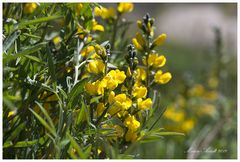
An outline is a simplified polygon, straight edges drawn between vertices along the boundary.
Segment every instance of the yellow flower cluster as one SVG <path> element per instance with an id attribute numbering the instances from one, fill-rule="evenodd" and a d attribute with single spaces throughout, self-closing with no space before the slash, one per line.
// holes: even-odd
<path id="1" fill-rule="evenodd" d="M 132 3 L 119 3 L 118 8 L 117 7 L 118 12 L 122 13 L 131 12 L 133 10 L 134 6 Z"/>
<path id="2" fill-rule="evenodd" d="M 26 14 L 32 14 L 36 9 L 38 5 L 36 4 L 38 3 L 27 3 L 24 5 L 23 12 Z"/>
<path id="3" fill-rule="evenodd" d="M 126 119 L 125 118 L 124 124 L 128 129 L 126 134 L 125 137 L 126 141 L 129 142 L 127 141 L 132 141 L 132 142 L 136 140 L 138 136 L 137 135 L 137 131 L 140 127 L 140 122 L 136 120 L 134 116 L 129 115 Z"/>
<path id="4" fill-rule="evenodd" d="M 103 19 L 111 19 L 115 18 L 116 14 L 116 12 L 114 8 L 113 7 L 107 8 L 100 6 L 102 7 L 95 7 L 94 9 L 94 13 L 96 17 L 101 17 Z"/>
<path id="5" fill-rule="evenodd" d="M 123 83 L 126 77 L 124 71 L 119 71 L 118 69 L 116 70 L 111 70 L 101 81 L 97 80 L 96 82 L 91 83 L 87 83 L 85 86 L 86 91 L 91 95 L 103 95 L 104 93 L 104 88 L 110 90 L 114 90 L 119 84 Z M 94 71 L 94 70 L 99 71 L 99 69 L 97 68 L 95 70 L 95 66 L 94 67 L 93 73 Z"/>

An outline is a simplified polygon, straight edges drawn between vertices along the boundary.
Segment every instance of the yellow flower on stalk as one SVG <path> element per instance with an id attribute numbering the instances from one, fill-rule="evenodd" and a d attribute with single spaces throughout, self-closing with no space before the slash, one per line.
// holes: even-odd
<path id="1" fill-rule="evenodd" d="M 129 130 L 134 131 L 138 130 L 140 126 L 140 122 L 136 120 L 134 116 L 129 115 L 126 119 L 125 118 L 124 124 L 128 129 Z"/>
<path id="2" fill-rule="evenodd" d="M 153 46 L 158 46 L 163 44 L 167 37 L 167 35 L 163 33 L 164 34 L 159 35 L 153 42 Z"/>
<path id="3" fill-rule="evenodd" d="M 104 7 L 100 6 L 102 7 L 95 7 L 94 10 L 95 16 L 99 16 L 103 18 L 103 19 L 107 19 L 114 18 L 116 15 L 115 9 L 112 7 L 108 8 L 108 9 Z"/>
<path id="4" fill-rule="evenodd" d="M 82 9 L 83 8 L 83 4 L 82 3 L 78 3 L 76 6 L 76 15 L 79 16 Z"/>
<path id="5" fill-rule="evenodd" d="M 159 55 L 157 54 L 149 54 L 147 62 L 148 64 L 148 66 L 152 66 L 156 68 L 158 68 L 163 67 L 166 63 L 166 59 L 164 55 L 157 56 Z M 144 59 L 143 62 L 146 66 L 146 59 Z"/>
<path id="6" fill-rule="evenodd" d="M 16 114 L 16 113 L 15 109 L 14 111 L 9 111 L 7 118 L 8 116 L 8 118 Z"/>
<path id="7" fill-rule="evenodd" d="M 184 121 L 185 115 L 186 114 L 182 111 L 178 111 L 174 108 L 176 107 L 170 106 L 169 106 L 165 112 L 164 115 L 164 117 L 168 119 L 178 123 L 179 122 L 180 122 Z"/>
<path id="8" fill-rule="evenodd" d="M 99 56 L 106 57 L 107 53 L 106 55 L 106 51 L 104 47 L 98 44 L 97 43 L 94 47 L 94 48 L 96 52 Z"/>
<path id="9" fill-rule="evenodd" d="M 37 3 L 26 3 L 24 6 L 23 10 L 24 14 L 29 14 L 33 13 L 36 9 L 37 7 Z"/>
<path id="10" fill-rule="evenodd" d="M 142 35 L 143 34 L 141 34 L 137 32 L 136 35 L 137 42 L 143 47 L 145 45 L 145 41 Z"/>
<path id="11" fill-rule="evenodd" d="M 55 44 L 53 45 L 58 45 L 61 41 L 61 37 L 59 36 L 55 36 L 52 40 L 52 42 Z"/>
<path id="12" fill-rule="evenodd" d="M 132 105 L 132 103 L 131 99 L 126 96 L 126 94 L 119 94 L 114 97 L 114 101 L 118 104 L 118 107 L 120 104 L 121 108 L 121 109 L 125 110 L 129 109 Z"/>
<path id="13" fill-rule="evenodd" d="M 114 129 L 114 132 L 112 137 L 109 138 L 111 139 L 115 139 L 116 141 L 116 138 L 121 137 L 123 137 L 124 133 L 124 131 L 122 127 L 118 125 L 114 124 L 104 124 L 103 123 L 102 128 L 105 128 L 110 129 L 108 128 L 113 129 Z"/>
<path id="14" fill-rule="evenodd" d="M 103 95 L 104 93 L 104 87 L 102 83 L 102 81 L 101 83 L 98 79 L 96 82 L 91 83 L 89 82 L 85 84 L 85 89 L 87 92 L 88 93 L 91 95 Z"/>
<path id="15" fill-rule="evenodd" d="M 130 130 L 129 129 L 125 135 L 125 138 L 126 142 L 132 142 L 136 141 L 138 136 L 137 137 L 137 132 Z"/>
<path id="16" fill-rule="evenodd" d="M 126 94 L 119 94 L 115 96 L 113 100 L 113 101 L 110 102 L 114 103 L 110 108 L 108 112 L 113 116 L 115 115 L 119 115 L 117 116 L 120 117 L 124 115 L 126 112 L 127 114 L 126 110 L 127 110 L 132 106 L 132 102 L 131 99 L 126 96 Z"/>
<path id="17" fill-rule="evenodd" d="M 152 102 L 151 98 L 146 98 L 148 99 L 144 100 L 141 98 L 140 97 L 137 101 L 138 109 L 143 110 L 147 110 L 151 108 L 152 106 Z"/>
<path id="18" fill-rule="evenodd" d="M 87 58 L 89 54 L 93 54 L 91 56 L 91 58 L 98 58 L 97 54 L 93 51 L 96 51 L 94 50 L 94 46 L 90 46 L 92 45 L 86 47 L 81 51 L 81 55 L 86 58 L 86 56 Z"/>
<path id="19" fill-rule="evenodd" d="M 100 60 L 94 60 L 90 62 L 87 66 L 87 68 L 88 72 L 96 74 L 103 73 L 105 70 L 105 64 Z"/>
<path id="20" fill-rule="evenodd" d="M 125 73 L 123 72 L 125 71 L 119 71 L 118 69 L 116 70 L 112 70 L 104 77 L 102 81 L 103 81 L 104 84 L 107 89 L 114 90 L 118 85 L 119 84 L 123 83 L 126 77 Z"/>
<path id="21" fill-rule="evenodd" d="M 108 100 L 108 101 L 110 104 L 114 102 L 115 93 L 116 92 L 112 91 L 109 93 Z"/>
<path id="22" fill-rule="evenodd" d="M 188 132 L 190 132 L 194 127 L 195 123 L 193 119 L 188 119 L 184 121 L 181 125 L 182 130 L 187 133 Z"/>
<path id="23" fill-rule="evenodd" d="M 101 102 L 99 103 L 98 103 L 96 111 L 97 115 L 97 117 L 101 116 L 103 112 L 105 109 L 105 107 L 103 103 Z"/>
<path id="24" fill-rule="evenodd" d="M 193 86 L 188 92 L 189 95 L 191 96 L 195 96 L 199 97 L 204 95 L 205 91 L 205 90 L 204 86 L 200 84 L 197 84 Z"/>
<path id="25" fill-rule="evenodd" d="M 172 77 L 171 73 L 168 72 L 164 73 L 160 70 L 158 70 L 156 74 L 154 76 L 154 80 L 155 82 L 160 84 L 164 84 L 168 83 L 171 79 Z"/>
<path id="26" fill-rule="evenodd" d="M 142 81 L 146 80 L 147 75 L 146 71 L 142 68 L 137 68 L 136 72 L 137 70 L 137 72 L 136 76 L 137 80 L 141 80 Z"/>
<path id="27" fill-rule="evenodd" d="M 207 91 L 209 92 L 205 92 L 204 97 L 204 98 L 208 100 L 213 101 L 217 99 L 218 95 L 217 91 Z"/>
<path id="28" fill-rule="evenodd" d="M 133 97 L 140 98 L 145 98 L 147 94 L 147 88 L 143 86 L 139 86 L 141 87 L 135 87 L 133 88 L 133 92 L 132 93 Z"/>
<path id="29" fill-rule="evenodd" d="M 133 3 L 119 3 L 118 6 L 117 11 L 118 9 L 118 12 L 122 13 L 131 12 L 132 11 L 134 7 Z"/>
<path id="30" fill-rule="evenodd" d="M 102 25 L 98 24 L 98 23 L 94 18 L 92 21 L 93 25 L 92 23 L 92 30 L 95 31 L 99 31 L 103 32 L 104 31 L 104 27 Z"/>
<path id="31" fill-rule="evenodd" d="M 143 51 L 143 48 L 139 42 L 138 42 L 136 38 L 134 38 L 133 37 L 132 42 L 135 48 L 141 51 L 142 49 Z"/>

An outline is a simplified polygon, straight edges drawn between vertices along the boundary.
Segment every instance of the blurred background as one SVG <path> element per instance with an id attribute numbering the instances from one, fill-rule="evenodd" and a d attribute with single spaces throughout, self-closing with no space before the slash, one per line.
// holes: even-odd
<path id="1" fill-rule="evenodd" d="M 129 28 L 128 35 L 135 36 L 137 30 L 136 20 L 141 20 L 144 15 L 148 13 L 155 18 L 156 34 L 166 33 L 168 37 L 166 43 L 158 49 L 159 54 L 164 54 L 167 58 L 167 63 L 166 68 L 172 73 L 173 78 L 170 84 L 165 85 L 160 88 L 159 92 L 162 97 L 159 113 L 165 108 L 167 108 L 161 120 L 159 121 L 158 126 L 173 131 L 186 133 L 184 137 L 176 137 L 170 136 L 158 142 L 143 144 L 136 150 L 133 150 L 139 158 L 173 158 L 177 159 L 188 158 L 237 158 L 237 60 L 237 4 L 231 3 L 208 3 L 204 4 L 198 3 L 191 4 L 187 3 L 135 3 L 133 12 L 124 15 L 126 19 L 132 21 L 132 25 Z M 103 6 L 116 6 L 117 4 L 102 3 Z"/>

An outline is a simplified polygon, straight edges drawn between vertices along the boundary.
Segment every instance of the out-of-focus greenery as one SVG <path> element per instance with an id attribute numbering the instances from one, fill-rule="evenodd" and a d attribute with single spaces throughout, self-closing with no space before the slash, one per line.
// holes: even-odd
<path id="1" fill-rule="evenodd" d="M 135 22 L 127 22 L 127 13 L 133 10 L 131 3 L 125 6 L 117 5 L 118 9 L 110 7 L 104 8 L 104 12 L 98 10 L 100 6 L 94 3 L 75 4 L 71 3 L 61 4 L 49 4 L 45 3 L 35 4 L 5 3 L 3 7 L 3 72 L 4 76 L 3 87 L 3 157 L 7 159 L 20 158 L 68 159 L 73 158 L 116 158 L 125 159 L 130 158 L 157 159 L 214 158 L 237 158 L 237 122 L 236 97 L 237 90 L 236 55 L 223 52 L 224 45 L 222 42 L 221 29 L 213 29 L 216 39 L 212 43 L 212 49 L 204 49 L 197 51 L 191 47 L 183 47 L 171 42 L 162 45 L 154 49 L 165 55 L 167 59 L 167 64 L 163 71 L 170 71 L 174 78 L 166 85 L 153 85 L 150 90 L 150 84 L 143 82 L 147 88 L 147 96 L 154 102 L 151 110 L 135 111 L 138 100 L 132 96 L 130 88 L 132 83 L 131 72 L 134 72 L 133 60 L 139 59 L 138 69 L 146 66 L 142 60 L 142 56 L 148 57 L 151 44 L 134 42 L 137 52 L 137 56 L 132 56 L 133 49 L 127 49 L 127 45 L 131 43 L 132 39 L 128 37 L 127 33 L 129 26 L 137 26 Z M 104 116 L 104 112 L 100 105 L 105 99 L 105 95 L 89 95 L 85 86 L 87 82 L 99 80 L 109 71 L 117 67 L 127 75 L 127 80 L 115 89 L 115 93 L 126 93 L 134 104 L 127 114 L 107 114 L 107 108 Z M 96 58 L 90 57 L 97 51 L 96 47 L 103 48 L 105 52 L 110 53 L 104 74 L 92 74 L 100 73 L 102 65 L 95 68 L 88 65 Z M 154 43 L 151 30 L 143 32 L 144 40 L 148 35 Z M 148 14 L 144 19 L 148 22 L 147 29 L 151 29 L 151 19 Z M 126 124 L 126 115 L 131 115 L 137 118 L 131 118 L 131 124 Z M 137 131 L 127 136 L 127 132 L 135 126 Z M 133 62 L 126 63 L 125 58 L 129 54 Z M 158 71 L 154 69 L 148 69 L 153 74 Z M 126 14 L 122 20 L 121 15 Z M 104 108 L 111 105 L 105 104 Z M 141 124 L 141 129 L 137 127 Z"/>

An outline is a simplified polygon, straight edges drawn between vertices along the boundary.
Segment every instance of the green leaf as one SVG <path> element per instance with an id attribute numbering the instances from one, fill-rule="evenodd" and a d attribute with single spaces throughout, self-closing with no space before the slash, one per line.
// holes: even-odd
<path id="1" fill-rule="evenodd" d="M 55 127 L 51 118 L 48 114 L 48 113 L 42 105 L 36 101 L 35 102 L 40 108 L 46 118 L 50 125 L 54 130 L 56 133 Z"/>
<path id="2" fill-rule="evenodd" d="M 43 46 L 44 48 L 47 42 L 43 42 L 41 43 L 40 43 L 32 47 L 26 49 L 22 51 L 17 53 L 18 54 L 10 55 L 3 55 L 3 59 L 8 59 L 6 60 L 13 59 L 17 59 L 15 58 L 20 57 L 22 56 L 31 54 L 38 51 L 39 51 Z"/>
<path id="3" fill-rule="evenodd" d="M 42 63 L 42 62 L 38 57 L 29 55 L 25 55 L 23 56 L 33 61 L 40 63 Z"/>
<path id="4" fill-rule="evenodd" d="M 184 133 L 174 132 L 158 132 L 157 135 L 163 136 L 167 136 L 176 135 L 185 136 L 185 134 Z"/>
<path id="5" fill-rule="evenodd" d="M 37 143 L 42 144 L 47 140 L 47 136 L 44 136 L 40 138 L 35 140 L 29 141 L 20 141 L 15 144 L 14 144 L 10 141 L 4 143 L 3 148 L 14 147 L 16 148 L 21 147 L 27 147 L 37 144 Z"/>
<path id="6" fill-rule="evenodd" d="M 80 81 L 73 87 L 71 91 L 68 95 L 68 102 L 67 107 L 71 109 L 72 107 L 73 109 L 73 105 L 74 107 L 76 103 L 76 99 L 78 99 L 80 94 L 84 91 L 84 87 L 85 83 L 89 80 L 86 78 Z"/>
<path id="7" fill-rule="evenodd" d="M 84 102 L 83 101 L 82 99 L 81 103 L 81 107 L 77 120 L 77 124 L 79 124 L 85 120 L 87 120 L 88 123 L 90 123 L 89 114 L 88 110 Z"/>
<path id="8" fill-rule="evenodd" d="M 57 16 L 52 16 L 44 17 L 32 20 L 27 20 L 20 22 L 18 28 L 20 29 L 24 28 L 29 25 L 34 25 L 40 23 L 46 22 L 62 18 L 64 17 L 62 16 L 55 15 Z"/>
<path id="9" fill-rule="evenodd" d="M 102 96 L 98 96 L 90 99 L 90 104 L 94 103 L 100 101 L 98 100 L 102 98 Z"/>
<path id="10" fill-rule="evenodd" d="M 17 30 L 19 31 L 16 31 L 7 38 L 4 40 L 3 45 L 3 51 L 6 52 L 11 46 L 18 37 L 20 35 L 21 31 Z"/>
<path id="11" fill-rule="evenodd" d="M 30 109 L 30 110 L 34 115 L 46 129 L 51 133 L 52 133 L 52 136 L 53 134 L 55 138 L 57 135 L 56 136 L 56 131 L 54 129 L 56 128 L 51 128 L 47 122 L 40 116 L 35 112 L 34 111 Z"/>
<path id="12" fill-rule="evenodd" d="M 76 150 L 78 154 L 81 159 L 86 159 L 87 158 L 86 153 L 85 155 L 82 149 L 78 144 L 74 138 L 67 132 L 67 134 L 66 134 L 71 143 L 72 146 L 75 150 L 76 148 Z"/>
<path id="13" fill-rule="evenodd" d="M 17 128 L 14 129 L 14 130 L 9 137 L 8 137 L 6 141 L 9 142 L 7 141 L 11 141 L 15 139 L 24 128 L 25 128 L 26 124 L 24 121 L 23 123 L 19 124 Z"/>

